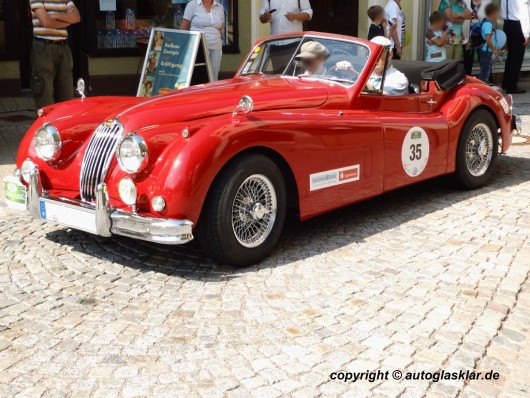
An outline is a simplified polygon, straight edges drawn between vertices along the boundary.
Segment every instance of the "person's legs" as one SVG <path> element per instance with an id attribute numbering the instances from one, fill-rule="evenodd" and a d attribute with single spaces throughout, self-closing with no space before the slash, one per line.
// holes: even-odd
<path id="1" fill-rule="evenodd" d="M 55 66 L 53 60 L 53 52 L 52 45 L 38 41 L 34 41 L 31 55 L 32 63 L 31 86 L 37 109 L 53 104 L 54 100 L 53 94 L 54 86 Z"/>
<path id="2" fill-rule="evenodd" d="M 220 68 L 222 57 L 223 54 L 221 49 L 219 50 L 209 50 L 209 55 L 212 68 L 213 79 L 215 79 L 212 81 L 217 81 L 218 79 Z"/>
<path id="3" fill-rule="evenodd" d="M 506 34 L 508 46 L 508 55 L 506 60 L 503 84 L 503 88 L 509 91 L 516 90 L 518 87 L 519 76 L 522 66 L 526 47 L 524 45 L 524 37 L 520 22 L 510 21 L 505 21 L 504 30 Z"/>
<path id="4" fill-rule="evenodd" d="M 64 45 L 62 46 L 56 46 L 55 53 L 55 63 L 57 66 L 54 84 L 54 97 L 56 102 L 67 101 L 73 99 L 73 77 L 72 72 L 73 64 L 71 51 L 69 45 Z"/>
<path id="5" fill-rule="evenodd" d="M 490 84 L 490 79 L 492 68 L 492 53 L 487 51 L 479 50 L 480 68 L 480 74 L 479 76 L 480 80 L 488 84 Z"/>
<path id="6" fill-rule="evenodd" d="M 460 44 L 456 44 L 452 46 L 454 47 L 454 53 L 453 55 L 455 57 L 452 59 L 459 61 L 463 60 L 462 59 L 463 53 L 463 46 Z"/>
<path id="7" fill-rule="evenodd" d="M 473 64 L 474 60 L 475 50 L 470 44 L 469 47 L 464 49 L 463 54 L 464 62 L 464 66 L 466 74 L 467 75 L 472 75 Z"/>
<path id="8" fill-rule="evenodd" d="M 446 59 L 449 60 L 454 60 L 455 52 L 455 45 L 449 44 L 448 44 L 445 46 L 446 50 Z"/>

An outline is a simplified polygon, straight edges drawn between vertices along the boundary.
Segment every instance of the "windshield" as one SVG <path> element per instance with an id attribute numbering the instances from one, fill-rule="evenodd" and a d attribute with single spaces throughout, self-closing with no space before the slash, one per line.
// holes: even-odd
<path id="1" fill-rule="evenodd" d="M 307 36 L 300 36 L 268 41 L 255 48 L 245 63 L 239 76 L 257 74 L 300 77 L 334 81 L 347 85 L 354 85 L 367 63 L 370 54 L 369 48 L 359 43 L 335 39 Z"/>

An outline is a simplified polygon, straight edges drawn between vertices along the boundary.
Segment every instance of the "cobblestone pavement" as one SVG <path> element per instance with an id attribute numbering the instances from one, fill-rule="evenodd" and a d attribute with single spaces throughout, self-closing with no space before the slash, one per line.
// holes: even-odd
<path id="1" fill-rule="evenodd" d="M 0 205 L 0 397 L 128 397 L 145 396 L 168 397 L 366 397 L 529 397 L 530 351 L 530 145 L 519 145 L 502 158 L 489 187 L 473 192 L 459 191 L 445 177 L 398 191 L 303 223 L 289 225 L 278 250 L 261 265 L 238 271 L 206 260 L 197 244 L 173 248 L 121 238 L 104 239 L 39 221 Z M 379 369 L 408 371 L 471 370 L 500 372 L 497 381 L 386 381 L 346 383 L 330 380 L 332 371 L 362 371 Z"/>

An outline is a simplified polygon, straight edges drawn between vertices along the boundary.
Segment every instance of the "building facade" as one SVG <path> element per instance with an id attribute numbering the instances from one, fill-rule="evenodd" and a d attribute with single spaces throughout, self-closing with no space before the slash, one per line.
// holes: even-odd
<path id="1" fill-rule="evenodd" d="M 74 0 L 82 15 L 82 22 L 71 29 L 71 39 L 75 68 L 74 77 L 83 77 L 89 80 L 95 94 L 114 94 L 133 95 L 136 91 L 143 54 L 141 48 L 132 48 L 133 35 L 142 35 L 154 23 L 170 27 L 178 25 L 180 14 L 188 0 L 117 0 L 117 9 L 110 21 L 106 12 L 100 10 L 99 0 Z M 28 0 L 0 0 L 0 95 L 18 95 L 21 89 L 28 89 L 30 78 L 30 57 L 32 41 L 31 13 Z M 235 71 L 256 39 L 269 35 L 269 26 L 260 23 L 259 16 L 262 0 L 222 0 L 227 16 L 226 40 L 222 65 L 222 76 L 228 76 Z M 363 37 L 367 35 L 369 23 L 366 12 L 369 6 L 378 4 L 384 6 L 387 0 L 311 0 L 315 15 L 307 27 L 312 30 Z M 404 58 L 412 60 L 423 58 L 423 40 L 427 19 L 431 9 L 438 6 L 439 0 L 402 0 L 402 5 L 407 18 L 407 29 L 409 40 L 404 51 Z M 133 10 L 135 21 L 134 29 L 127 25 L 127 10 Z M 118 46 L 114 36 L 109 46 L 106 40 L 109 30 L 118 35 Z"/>

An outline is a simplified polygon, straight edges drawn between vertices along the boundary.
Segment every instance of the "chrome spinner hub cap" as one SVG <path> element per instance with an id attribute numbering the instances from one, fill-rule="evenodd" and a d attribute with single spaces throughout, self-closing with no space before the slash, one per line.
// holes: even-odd
<path id="1" fill-rule="evenodd" d="M 232 208 L 232 227 L 236 238 L 241 245 L 247 248 L 254 248 L 263 244 L 270 234 L 273 228 L 276 217 L 277 207 L 277 199 L 275 190 L 271 181 L 263 175 L 256 174 L 249 177 L 243 182 L 236 193 Z"/>
<path id="2" fill-rule="evenodd" d="M 468 138 L 466 145 L 466 165 L 471 175 L 475 177 L 481 177 L 487 172 L 493 156 L 493 135 L 489 127 L 485 124 L 482 123 L 475 126 Z"/>

